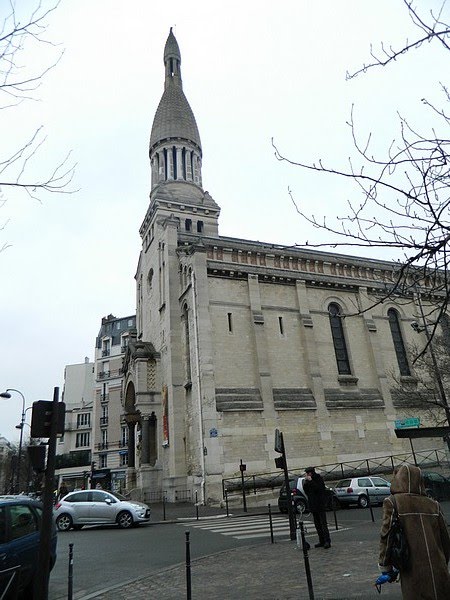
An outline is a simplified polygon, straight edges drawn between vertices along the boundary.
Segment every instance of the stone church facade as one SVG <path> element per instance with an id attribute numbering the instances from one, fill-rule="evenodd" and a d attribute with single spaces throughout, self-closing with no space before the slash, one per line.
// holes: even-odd
<path id="1" fill-rule="evenodd" d="M 413 301 L 376 304 L 394 278 L 392 263 L 219 236 L 219 207 L 202 185 L 202 147 L 196 120 L 182 89 L 180 49 L 171 30 L 164 50 L 165 88 L 153 122 L 149 152 L 152 180 L 149 206 L 140 229 L 142 244 L 136 275 L 137 303 L 136 340 L 130 341 L 124 361 L 124 408 L 129 431 L 127 487 L 153 492 L 164 490 L 169 501 L 175 499 L 175 490 L 189 490 L 203 502 L 222 499 L 222 478 L 238 475 L 241 458 L 250 474 L 274 471 L 274 429 L 283 431 L 290 469 L 399 453 L 410 447 L 394 435 L 394 419 L 420 415 L 420 409 L 403 406 L 393 393 L 393 373 L 414 388 L 415 378 L 407 353 L 408 344 L 419 339 L 410 326 L 419 312 Z"/>

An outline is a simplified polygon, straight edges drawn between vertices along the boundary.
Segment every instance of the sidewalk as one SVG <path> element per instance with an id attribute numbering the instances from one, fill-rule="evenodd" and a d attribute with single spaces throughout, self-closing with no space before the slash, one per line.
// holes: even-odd
<path id="1" fill-rule="evenodd" d="M 209 600 L 213 598 L 227 600 L 272 600 L 309 599 L 303 552 L 298 549 L 295 541 L 286 540 L 271 544 L 270 542 L 238 548 L 191 560 L 192 600 Z M 332 547 L 328 550 L 312 548 L 308 553 L 315 600 L 377 599 L 386 600 L 401 600 L 400 584 L 385 584 L 379 596 L 373 584 L 378 574 L 377 563 L 379 523 L 364 523 L 358 530 L 358 542 L 348 542 L 338 534 L 332 535 Z M 164 570 L 158 573 L 88 595 L 78 600 L 173 600 L 187 597 L 186 586 L 186 567 L 184 563 Z M 201 506 L 200 517 L 224 511 L 208 510 Z M 184 512 L 184 518 L 196 517 L 191 505 Z M 316 540 L 315 533 L 307 536 L 312 546 Z M 159 510 L 153 510 L 153 521 L 159 520 Z M 251 509 L 250 514 L 258 513 L 258 509 Z"/>

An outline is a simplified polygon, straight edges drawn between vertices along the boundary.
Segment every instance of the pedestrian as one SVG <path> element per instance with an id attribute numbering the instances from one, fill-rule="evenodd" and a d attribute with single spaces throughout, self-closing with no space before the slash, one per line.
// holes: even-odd
<path id="1" fill-rule="evenodd" d="M 60 486 L 58 494 L 58 499 L 62 499 L 64 497 L 68 494 L 68 489 L 63 481 Z"/>
<path id="2" fill-rule="evenodd" d="M 319 538 L 319 542 L 315 544 L 315 548 L 322 547 L 328 550 L 331 546 L 331 541 L 326 518 L 326 488 L 323 478 L 316 472 L 314 467 L 309 467 L 305 469 L 305 479 L 303 483 L 303 489 L 307 497 L 309 509 L 313 517 L 316 530 Z"/>
<path id="3" fill-rule="evenodd" d="M 394 513 L 394 503 L 409 546 L 409 564 L 407 569 L 400 569 L 400 580 L 403 600 L 448 600 L 450 596 L 450 576 L 448 569 L 450 554 L 450 540 L 445 519 L 438 502 L 426 496 L 421 472 L 419 468 L 411 465 L 402 465 L 395 474 L 391 484 L 391 495 L 384 500 L 380 545 L 379 567 L 385 572 L 392 572 L 392 565 L 388 564 L 387 547 L 388 536 Z"/>

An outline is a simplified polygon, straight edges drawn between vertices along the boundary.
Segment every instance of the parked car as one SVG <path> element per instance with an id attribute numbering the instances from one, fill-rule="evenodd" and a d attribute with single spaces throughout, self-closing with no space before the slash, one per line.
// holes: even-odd
<path id="1" fill-rule="evenodd" d="M 303 489 L 303 485 L 304 477 L 293 477 L 289 479 L 291 493 L 291 497 L 293 501 L 296 512 L 309 512 L 308 502 L 307 497 Z M 333 489 L 326 487 L 327 501 L 327 510 L 330 510 L 339 508 L 339 501 Z M 280 512 L 287 513 L 288 510 L 286 488 L 285 483 L 282 484 L 280 491 L 278 501 L 278 505 Z"/>
<path id="2" fill-rule="evenodd" d="M 126 498 L 118 493 L 100 490 L 81 490 L 72 492 L 67 495 L 56 504 L 54 512 L 58 530 L 65 531 L 71 529 L 81 529 L 83 525 L 102 524 L 116 524 L 121 528 L 125 529 L 150 520 L 150 509 L 146 504 Z"/>
<path id="3" fill-rule="evenodd" d="M 365 476 L 359 477 L 344 479 L 337 483 L 334 490 L 341 505 L 357 504 L 361 508 L 366 508 L 369 504 L 369 498 L 372 505 L 383 503 L 384 498 L 390 495 L 390 482 L 383 478 L 376 476 Z"/>
<path id="4" fill-rule="evenodd" d="M 27 600 L 33 599 L 33 591 L 34 579 L 37 573 L 40 538 L 40 530 L 42 519 L 42 503 L 26 496 L 19 495 L 17 496 L 0 496 L 0 598 L 16 597 L 15 592 L 22 594 Z M 51 538 L 51 550 L 50 569 L 54 566 L 56 559 L 57 533 L 54 527 Z"/>
<path id="5" fill-rule="evenodd" d="M 438 473 L 434 472 L 426 472 L 422 472 L 424 481 L 426 492 L 428 496 L 437 500 L 443 500 L 450 499 L 450 479 Z"/>

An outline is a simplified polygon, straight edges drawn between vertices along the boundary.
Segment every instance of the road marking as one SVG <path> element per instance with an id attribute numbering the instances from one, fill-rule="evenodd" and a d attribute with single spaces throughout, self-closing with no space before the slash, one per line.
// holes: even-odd
<path id="1" fill-rule="evenodd" d="M 256 538 L 270 537 L 270 526 L 268 516 L 260 516 L 258 517 L 228 517 L 225 522 L 222 518 L 206 522 L 204 521 L 198 521 L 194 522 L 190 521 L 178 524 L 192 528 L 200 529 L 241 540 Z M 273 536 L 288 536 L 290 531 L 289 521 L 286 517 L 280 516 L 272 517 Z M 309 532 L 305 537 L 316 536 L 313 521 L 303 521 Z M 337 531 L 344 531 L 349 528 L 341 528 Z M 330 530 L 330 533 L 335 533 L 335 530 Z"/>

